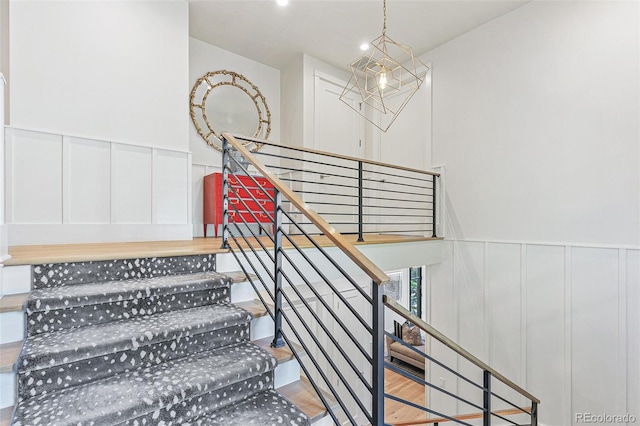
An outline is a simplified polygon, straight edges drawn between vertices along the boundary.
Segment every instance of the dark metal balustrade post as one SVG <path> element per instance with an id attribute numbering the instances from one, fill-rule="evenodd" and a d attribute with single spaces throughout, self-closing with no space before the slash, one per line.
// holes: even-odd
<path id="1" fill-rule="evenodd" d="M 384 425 L 384 395 L 385 391 L 384 386 L 384 315 L 383 292 L 383 287 L 372 281 L 372 311 L 373 316 L 372 327 L 372 386 L 373 390 L 372 401 L 372 425 L 379 426 Z"/>
<path id="2" fill-rule="evenodd" d="M 282 199 L 280 191 L 274 189 L 274 255 L 275 260 L 274 264 L 275 268 L 274 272 L 275 282 L 275 287 L 274 291 L 275 299 L 275 322 L 274 338 L 271 344 L 271 347 L 277 348 L 285 345 L 282 335 L 282 247 L 282 232 L 281 228 L 282 222 L 282 216 L 281 205 Z"/>
<path id="3" fill-rule="evenodd" d="M 222 185 L 223 207 L 222 228 L 223 226 L 222 239 L 222 244 L 221 248 L 225 249 L 229 248 L 228 240 L 229 236 L 228 225 L 228 194 L 229 156 L 229 143 L 223 136 L 222 141 L 222 167 L 223 181 Z"/>
<path id="4" fill-rule="evenodd" d="M 358 238 L 357 242 L 364 242 L 363 235 L 363 162 L 358 160 Z"/>
<path id="5" fill-rule="evenodd" d="M 483 391 L 483 410 L 484 408 L 483 417 L 483 426 L 491 426 L 491 372 L 484 370 Z"/>
<path id="6" fill-rule="evenodd" d="M 531 426 L 538 426 L 538 405 L 537 403 L 532 401 L 531 412 Z"/>
<path id="7" fill-rule="evenodd" d="M 436 225 L 437 223 L 437 195 L 436 191 L 437 183 L 437 176 L 434 175 L 432 178 L 432 182 L 433 187 L 432 196 L 433 221 L 432 228 L 432 237 L 435 238 L 437 237 Z"/>

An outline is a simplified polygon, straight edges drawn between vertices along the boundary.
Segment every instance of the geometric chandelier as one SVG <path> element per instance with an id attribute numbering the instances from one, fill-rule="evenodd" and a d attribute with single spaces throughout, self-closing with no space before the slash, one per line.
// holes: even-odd
<path id="1" fill-rule="evenodd" d="M 397 43 L 386 35 L 386 0 L 383 0 L 383 11 L 384 17 L 382 35 L 374 40 L 369 44 L 373 47 L 350 65 L 351 77 L 340 97 L 341 100 L 385 133 L 402 110 L 420 87 L 424 80 L 429 69 L 425 64 L 415 57 L 411 47 Z M 351 92 L 358 92 L 364 104 L 370 107 L 368 111 L 360 111 L 344 98 Z M 371 117 L 371 108 L 379 113 L 377 117 Z"/>

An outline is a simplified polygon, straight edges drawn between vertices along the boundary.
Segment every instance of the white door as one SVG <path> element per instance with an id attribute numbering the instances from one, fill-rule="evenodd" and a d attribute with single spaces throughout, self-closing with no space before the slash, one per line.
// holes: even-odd
<path id="1" fill-rule="evenodd" d="M 351 157 L 363 158 L 364 150 L 364 119 L 355 111 L 339 99 L 346 84 L 345 81 L 315 76 L 314 116 L 314 149 Z M 344 166 L 344 168 L 319 164 L 308 166 L 322 173 L 310 173 L 306 175 L 317 182 L 317 185 L 311 185 L 306 201 L 341 233 L 352 233 L 357 232 L 358 193 L 357 189 L 358 163 L 341 159 L 317 157 L 313 160 Z M 353 108 L 361 108 L 359 95 L 351 93 L 345 98 Z"/>

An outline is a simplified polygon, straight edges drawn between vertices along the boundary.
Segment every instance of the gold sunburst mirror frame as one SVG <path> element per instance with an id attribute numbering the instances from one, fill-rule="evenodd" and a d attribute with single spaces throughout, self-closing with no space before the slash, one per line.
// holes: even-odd
<path id="1" fill-rule="evenodd" d="M 221 133 L 225 131 L 266 140 L 271 132 L 271 115 L 265 98 L 256 85 L 239 73 L 225 70 L 220 70 L 207 73 L 198 79 L 194 85 L 190 97 L 190 115 L 196 129 L 205 142 L 217 150 L 222 152 Z M 249 142 L 244 142 L 245 145 L 252 144 L 251 151 L 258 151 L 262 145 Z M 255 124 L 255 131 L 251 134 L 253 130 Z"/>

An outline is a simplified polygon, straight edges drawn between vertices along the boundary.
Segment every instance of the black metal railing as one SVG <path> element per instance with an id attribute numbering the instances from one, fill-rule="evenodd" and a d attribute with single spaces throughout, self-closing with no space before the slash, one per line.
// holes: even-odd
<path id="1" fill-rule="evenodd" d="M 342 234 L 358 234 L 358 241 L 363 241 L 366 234 L 416 235 L 420 236 L 437 237 L 437 185 L 438 173 L 297 147 L 288 146 L 266 141 L 243 138 L 243 142 L 254 141 L 262 145 L 262 150 L 251 153 L 285 183 L 312 208 L 321 215 Z M 305 227 L 311 223 L 300 217 L 299 223 Z M 284 199 L 285 209 L 289 207 L 290 201 Z M 314 232 L 315 228 L 308 226 Z"/>
<path id="2" fill-rule="evenodd" d="M 470 426 L 475 419 L 481 419 L 483 426 L 491 425 L 493 418 L 499 419 L 503 425 L 528 425 L 537 426 L 538 420 L 537 407 L 540 401 L 535 397 L 474 356 L 389 297 L 383 296 L 384 305 L 403 320 L 417 327 L 430 338 L 430 351 L 434 352 L 434 345 L 440 345 L 456 357 L 442 357 L 455 361 L 455 368 L 427 353 L 426 346 L 413 346 L 394 333 L 385 332 L 388 343 L 390 354 L 397 352 L 400 345 L 404 354 L 408 352 L 425 361 L 425 369 L 432 372 L 432 377 L 440 376 L 435 371 L 448 373 L 460 383 L 457 393 L 446 390 L 444 386 L 437 384 L 433 381 L 406 370 L 389 361 L 385 361 L 385 368 L 431 391 L 431 403 L 429 407 L 411 402 L 398 395 L 385 393 L 385 398 L 398 402 L 409 408 L 430 416 L 429 421 L 415 421 L 403 422 L 398 425 L 404 426 L 426 424 L 437 425 L 450 422 Z M 460 406 L 457 410 L 468 414 L 446 414 L 436 409 L 437 394 L 442 400 L 441 405 L 447 405 L 445 401 L 450 398 Z M 469 367 L 475 368 L 481 377 L 471 372 L 461 375 L 458 357 L 468 363 Z M 494 382 L 504 385 L 501 392 L 508 393 L 508 397 L 494 390 Z M 461 397 L 461 389 L 465 386 L 476 392 L 465 392 L 471 396 Z M 472 400 L 471 395 L 476 397 L 476 401 Z M 473 380 L 474 375 L 479 380 Z"/>
<path id="3" fill-rule="evenodd" d="M 242 145 L 240 139 L 224 132 L 223 143 L 223 246 L 229 249 L 244 272 L 258 278 L 250 280 L 257 296 L 274 322 L 273 346 L 301 347 L 305 355 L 293 351 L 302 371 L 335 424 L 384 424 L 385 401 L 405 402 L 407 406 L 449 421 L 456 421 L 456 414 L 446 415 L 423 405 L 408 401 L 401 396 L 385 393 L 385 372 L 398 372 L 398 368 L 385 360 L 385 337 L 384 326 L 385 310 L 392 305 L 383 303 L 383 287 L 389 280 L 388 276 L 352 245 L 324 216 L 340 217 L 335 211 L 321 214 L 310 208 L 309 193 L 327 194 L 326 203 L 347 195 L 323 191 L 321 184 L 307 179 L 288 179 L 287 184 L 298 187 L 296 192 L 270 169 L 289 167 L 291 158 L 265 153 L 268 158 L 280 158 L 279 167 L 268 167 Z M 375 231 L 365 219 L 364 186 L 364 164 L 388 170 L 391 166 L 327 154 L 327 158 L 357 162 L 357 220 L 347 224 L 357 226 L 359 238 Z M 426 218 L 435 218 L 436 174 L 427 174 L 432 185 L 420 194 L 398 189 L 398 193 L 431 201 L 417 201 L 428 205 Z M 425 229 L 435 233 L 434 220 L 411 221 L 412 231 L 422 236 Z M 318 151 L 298 150 L 298 162 L 310 156 L 318 163 Z M 489 402 L 470 405 L 494 416 L 502 414 L 488 406 Z M 380 203 L 373 192 L 368 195 L 374 202 L 367 205 Z M 381 176 L 370 174 L 368 179 L 373 182 Z M 322 240 L 327 238 L 334 247 L 327 247 Z M 310 173 L 303 168 L 298 168 L 295 173 Z M 488 381 L 482 389 L 492 392 Z M 265 145 L 279 149 L 277 145 L 260 141 Z M 415 229 L 417 223 L 425 225 L 424 229 Z M 249 163 L 244 163 L 237 154 L 241 154 Z M 423 379 L 420 384 L 429 387 L 429 383 Z M 530 413 L 536 413 L 535 404 Z M 460 400 L 466 399 L 450 394 Z"/>

